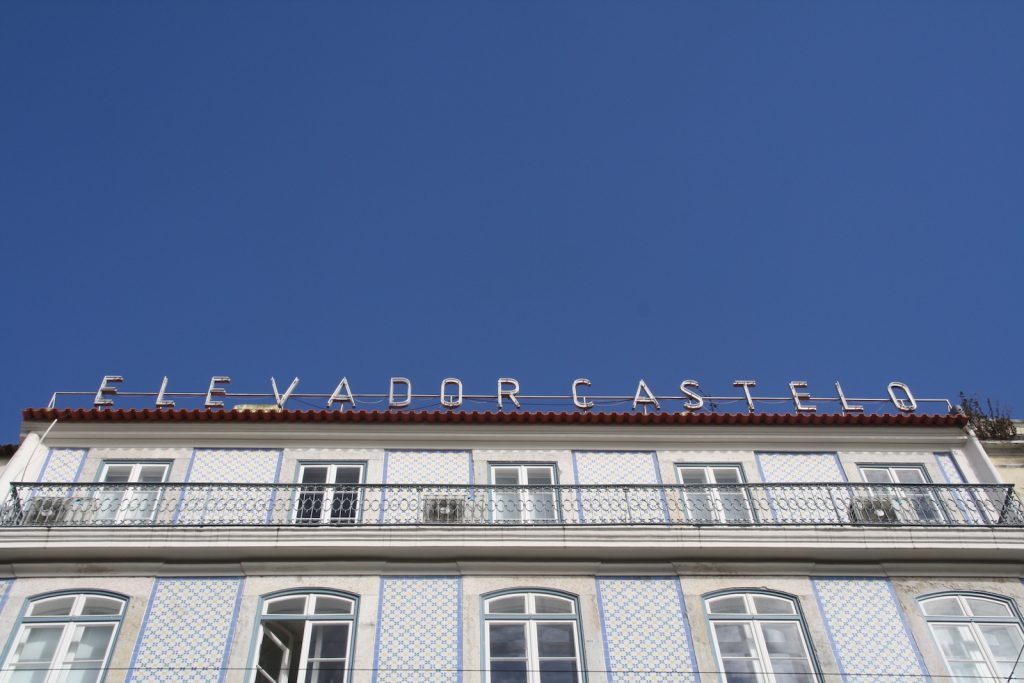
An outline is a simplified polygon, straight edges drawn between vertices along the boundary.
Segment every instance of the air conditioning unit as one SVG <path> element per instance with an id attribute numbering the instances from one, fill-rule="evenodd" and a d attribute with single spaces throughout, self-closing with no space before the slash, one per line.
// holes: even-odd
<path id="1" fill-rule="evenodd" d="M 459 496 L 425 496 L 423 500 L 423 522 L 428 523 L 456 524 L 464 522 L 466 510 L 466 498 Z"/>
<path id="2" fill-rule="evenodd" d="M 51 526 L 63 523 L 68 515 L 73 499 L 61 496 L 38 496 L 28 500 L 23 513 L 21 524 L 27 526 Z"/>
<path id="3" fill-rule="evenodd" d="M 899 521 L 899 505 L 889 497 L 862 497 L 853 499 L 849 509 L 851 520 L 855 522 L 866 523 L 891 523 Z"/>

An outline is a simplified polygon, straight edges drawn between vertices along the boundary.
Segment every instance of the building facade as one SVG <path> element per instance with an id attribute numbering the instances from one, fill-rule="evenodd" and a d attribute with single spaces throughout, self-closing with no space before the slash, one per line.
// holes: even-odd
<path id="1" fill-rule="evenodd" d="M 960 415 L 776 415 L 299 411 L 32 409 L 24 412 L 23 441 L 0 480 L 8 495 L 0 517 L 0 683 L 201 681 L 268 682 L 634 683 L 667 682 L 787 683 L 939 680 L 992 681 L 1024 676 L 1018 662 L 1024 643 L 1024 510 Z"/>

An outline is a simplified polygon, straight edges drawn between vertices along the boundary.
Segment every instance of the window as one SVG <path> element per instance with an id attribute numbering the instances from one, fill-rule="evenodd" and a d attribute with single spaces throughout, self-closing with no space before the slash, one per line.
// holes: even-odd
<path id="1" fill-rule="evenodd" d="M 778 594 L 759 592 L 755 593 L 727 593 L 708 598 L 705 603 L 720 670 L 724 672 L 726 683 L 810 683 L 819 681 L 802 617 L 795 599 Z"/>
<path id="2" fill-rule="evenodd" d="M 345 683 L 349 680 L 354 624 L 356 616 L 356 601 L 354 597 L 331 592 L 314 592 L 310 593 L 290 593 L 265 600 L 256 638 L 257 659 L 251 681 L 255 683 Z"/>
<path id="3" fill-rule="evenodd" d="M 886 499 L 895 506 L 894 521 L 932 523 L 943 523 L 944 519 L 933 490 L 923 468 L 918 466 L 881 466 L 871 465 L 860 467 L 861 474 L 865 482 L 871 484 L 897 484 L 893 488 L 879 487 L 871 487 L 870 496 L 876 507 L 879 499 Z M 881 519 L 886 519 L 886 510 L 879 515 L 876 508 L 875 513 Z M 908 488 L 901 485 L 913 485 Z"/>
<path id="4" fill-rule="evenodd" d="M 362 496 L 361 486 L 364 466 L 360 464 L 309 464 L 301 466 L 300 479 L 302 486 L 296 500 L 295 521 L 300 523 L 315 524 L 351 524 L 359 521 Z"/>
<path id="5" fill-rule="evenodd" d="M 491 481 L 495 487 L 493 497 L 493 519 L 497 522 L 522 523 L 549 523 L 558 521 L 558 510 L 556 504 L 556 490 L 554 486 L 554 467 L 549 465 L 491 465 Z"/>
<path id="6" fill-rule="evenodd" d="M 578 608 L 576 598 L 540 592 L 502 593 L 501 595 L 484 599 L 485 649 L 488 683 L 578 683 L 582 681 Z"/>
<path id="7" fill-rule="evenodd" d="M 0 679 L 5 683 L 93 683 L 101 679 L 109 660 L 118 627 L 127 602 L 124 597 L 95 593 L 65 593 L 31 599 L 11 643 L 8 657 L 4 664 Z"/>
<path id="8" fill-rule="evenodd" d="M 1024 645 L 1024 634 L 1019 616 L 1008 598 L 973 594 L 948 594 L 920 600 L 921 608 L 949 670 L 956 680 L 971 683 L 982 681 L 1008 681 L 1013 674 L 1013 680 L 1024 680 L 1024 664 L 1015 665 Z"/>
<path id="9" fill-rule="evenodd" d="M 687 520 L 700 523 L 748 523 L 752 521 L 752 509 L 747 490 L 744 485 L 742 470 L 739 466 L 725 465 L 679 465 L 677 469 L 679 480 L 684 486 L 682 490 L 683 506 Z"/>
<path id="10" fill-rule="evenodd" d="M 161 494 L 160 487 L 153 485 L 162 483 L 166 480 L 169 468 L 168 463 L 136 462 L 111 462 L 103 465 L 99 482 L 117 485 L 110 488 L 99 488 L 96 493 L 96 519 L 111 522 L 131 524 L 151 521 L 156 515 Z"/>

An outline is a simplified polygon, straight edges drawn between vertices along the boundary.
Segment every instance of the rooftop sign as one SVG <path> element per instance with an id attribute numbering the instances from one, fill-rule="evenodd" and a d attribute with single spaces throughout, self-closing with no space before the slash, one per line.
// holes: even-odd
<path id="1" fill-rule="evenodd" d="M 402 377 L 390 377 L 386 393 L 355 393 L 347 378 L 343 376 L 332 393 L 302 393 L 297 391 L 301 380 L 296 376 L 282 392 L 274 378 L 270 379 L 271 393 L 232 393 L 227 389 L 232 380 L 226 376 L 213 376 L 204 391 L 170 391 L 168 377 L 164 377 L 157 391 L 124 391 L 119 387 L 125 382 L 122 376 L 106 375 L 95 392 L 55 392 L 48 407 L 55 408 L 59 402 L 89 395 L 95 408 L 114 407 L 115 401 L 171 410 L 179 401 L 208 409 L 253 408 L 283 410 L 287 407 L 343 410 L 349 408 L 398 410 L 440 408 L 446 410 L 471 408 L 513 410 L 529 407 L 549 410 L 556 406 L 581 411 L 755 412 L 773 409 L 801 414 L 821 412 L 847 414 L 894 411 L 910 414 L 929 406 L 932 412 L 952 413 L 955 407 L 948 399 L 917 399 L 907 384 L 897 381 L 889 382 L 882 397 L 848 397 L 839 382 L 835 382 L 832 395 L 812 395 L 807 382 L 797 380 L 788 382 L 788 393 L 782 396 L 758 395 L 756 380 L 735 380 L 731 385 L 739 390 L 735 395 L 711 396 L 703 392 L 697 380 L 685 379 L 678 386 L 678 393 L 666 395 L 656 393 L 643 378 L 638 381 L 631 395 L 601 395 L 592 393 L 593 382 L 586 378 L 573 379 L 565 395 L 532 395 L 523 393 L 519 381 L 514 378 L 499 378 L 493 394 L 466 394 L 461 379 L 451 377 L 443 379 L 436 393 L 414 393 L 412 380 Z"/>

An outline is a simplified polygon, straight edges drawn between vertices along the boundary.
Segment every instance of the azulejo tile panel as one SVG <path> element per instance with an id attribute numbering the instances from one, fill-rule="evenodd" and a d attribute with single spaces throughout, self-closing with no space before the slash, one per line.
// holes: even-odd
<path id="1" fill-rule="evenodd" d="M 960 471 L 956 465 L 952 454 L 946 453 L 936 453 L 935 457 L 946 482 L 952 484 L 962 484 L 966 483 Z"/>
<path id="2" fill-rule="evenodd" d="M 895 680 L 928 680 L 928 675 L 888 579 L 874 578 L 825 577 L 811 579 L 840 670 L 846 673 L 845 680 L 861 683 L 890 683 Z"/>
<path id="3" fill-rule="evenodd" d="M 77 477 L 87 453 L 87 449 L 51 449 L 46 460 L 45 469 L 40 473 L 39 481 L 45 483 L 77 482 Z"/>
<path id="4" fill-rule="evenodd" d="M 381 582 L 373 681 L 377 683 L 462 683 L 461 621 L 462 609 L 461 579 L 457 577 L 382 577 Z"/>
<path id="5" fill-rule="evenodd" d="M 130 667 L 130 683 L 209 683 L 224 680 L 228 653 L 241 594 L 242 580 L 239 576 L 212 578 L 164 578 L 156 580 Z"/>
<path id="6" fill-rule="evenodd" d="M 845 482 L 845 477 L 835 455 L 831 453 L 814 454 L 802 453 L 760 453 L 755 454 L 765 483 L 804 483 Z"/>
<path id="7" fill-rule="evenodd" d="M 581 519 L 586 523 L 658 522 L 667 520 L 667 502 L 661 489 L 655 488 L 623 488 L 581 490 L 578 495 Z M 615 452 L 577 451 L 573 454 L 574 476 L 579 486 L 597 485 L 656 486 L 660 484 L 656 454 L 652 452 Z"/>
<path id="8" fill-rule="evenodd" d="M 277 492 L 269 487 L 264 490 L 229 488 L 188 487 L 182 492 L 178 521 L 184 523 L 214 523 L 219 522 L 265 524 L 271 517 Z M 275 449 L 196 449 L 193 454 L 187 477 L 187 481 L 231 484 L 264 483 L 273 483 L 279 480 L 283 452 Z"/>
<path id="9" fill-rule="evenodd" d="M 697 683 L 700 679 L 695 660 L 689 626 L 678 580 L 673 577 L 651 577 L 623 578 L 597 578 L 597 587 L 609 678 L 612 683 L 647 683 L 654 680 L 669 683 Z"/>
<path id="10" fill-rule="evenodd" d="M 14 581 L 13 579 L 0 579 L 0 615 L 1 615 L 6 604 L 9 593 Z"/>
<path id="11" fill-rule="evenodd" d="M 807 483 L 846 482 L 845 476 L 835 455 L 831 453 L 756 453 L 758 465 L 764 483 Z M 767 489 L 766 494 L 770 513 L 775 521 L 802 522 L 835 522 L 840 520 L 842 504 L 838 507 L 833 502 L 831 486 L 801 488 Z"/>
<path id="12" fill-rule="evenodd" d="M 468 451 L 386 451 L 384 465 L 384 478 L 387 488 L 384 493 L 379 515 L 380 521 L 390 523 L 413 523 L 421 520 L 424 508 L 430 497 L 458 496 L 464 499 L 467 492 L 442 488 L 430 489 L 431 484 L 466 486 L 473 482 L 472 453 Z M 421 489 L 392 488 L 396 486 L 414 486 L 429 485 Z"/>

